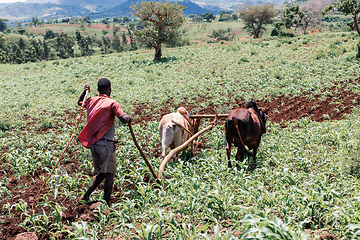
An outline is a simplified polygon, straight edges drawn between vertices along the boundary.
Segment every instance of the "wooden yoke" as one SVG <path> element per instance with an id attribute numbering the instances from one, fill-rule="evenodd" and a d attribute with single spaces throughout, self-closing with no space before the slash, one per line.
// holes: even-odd
<path id="1" fill-rule="evenodd" d="M 181 145 L 174 149 L 165 157 L 160 166 L 158 174 L 158 179 L 164 180 L 162 179 L 164 179 L 162 174 L 168 161 L 178 152 L 185 149 L 191 142 L 203 133 L 214 128 L 217 124 L 218 116 L 217 114 L 215 115 L 214 116 L 214 121 L 209 125 L 205 128 L 195 134 L 185 142 Z"/>
<path id="2" fill-rule="evenodd" d="M 199 119 L 206 118 L 216 118 L 214 117 L 221 118 L 227 118 L 228 116 L 228 114 L 217 114 L 215 115 L 193 115 L 190 117 L 195 118 L 201 118 Z"/>

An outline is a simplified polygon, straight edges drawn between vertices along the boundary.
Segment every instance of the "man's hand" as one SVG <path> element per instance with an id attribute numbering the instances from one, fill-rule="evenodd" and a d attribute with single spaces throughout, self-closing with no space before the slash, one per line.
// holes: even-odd
<path id="1" fill-rule="evenodd" d="M 84 86 L 84 90 L 83 92 L 79 98 L 78 101 L 78 105 L 81 106 L 82 106 L 83 101 L 85 101 L 85 98 L 84 100 L 86 93 L 86 91 L 90 92 L 91 91 L 90 86 L 91 85 L 86 85 Z"/>
<path id="2" fill-rule="evenodd" d="M 85 85 L 84 87 L 84 91 L 86 91 L 91 92 L 90 85 Z"/>
<path id="3" fill-rule="evenodd" d="M 119 118 L 122 123 L 131 123 L 131 122 L 132 119 L 130 115 L 124 115 Z"/>

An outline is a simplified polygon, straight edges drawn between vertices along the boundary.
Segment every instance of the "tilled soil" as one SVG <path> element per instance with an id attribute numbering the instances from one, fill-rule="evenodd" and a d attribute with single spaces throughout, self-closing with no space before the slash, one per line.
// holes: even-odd
<path id="1" fill-rule="evenodd" d="M 312 120 L 321 122 L 327 120 L 340 120 L 352 112 L 353 106 L 359 102 L 360 96 L 347 89 L 348 83 L 360 83 L 360 78 L 346 82 L 341 82 L 334 86 L 326 90 L 331 93 L 330 96 L 313 95 L 309 93 L 294 97 L 284 96 L 280 96 L 268 102 L 262 101 L 257 101 L 258 106 L 264 109 L 270 117 L 270 121 L 277 123 L 284 127 L 288 121 L 300 119 L 304 117 L 308 117 Z M 33 175 L 23 176 L 19 179 L 14 177 L 14 173 L 6 169 L 3 156 L 9 149 L 3 148 L 0 153 L 0 179 L 8 178 L 6 187 L 14 197 L 12 199 L 0 200 L 0 212 L 6 204 L 13 205 L 21 201 L 27 203 L 28 211 L 31 209 L 35 196 L 43 184 L 42 177 L 47 177 L 47 173 L 38 169 Z M 96 207 L 98 203 L 92 202 L 85 205 L 76 206 L 73 200 L 58 197 L 55 199 L 53 194 L 45 187 L 36 201 L 42 202 L 42 197 L 46 194 L 50 201 L 56 202 L 67 209 L 62 214 L 62 221 L 69 223 L 82 219 L 89 222 L 93 221 L 97 221 L 96 217 L 91 211 Z M 136 124 L 145 124 L 149 121 L 159 121 L 162 115 L 167 114 L 168 107 L 171 106 L 171 102 L 166 102 L 160 109 L 154 108 L 146 103 L 138 103 L 134 112 L 134 116 L 137 116 L 132 123 Z M 0 219 L 0 240 L 13 239 L 19 234 L 28 231 L 19 225 L 24 217 L 22 211 L 13 209 L 11 210 L 15 217 Z M 197 114 L 214 114 L 215 106 L 210 105 L 205 109 L 198 109 L 196 106 L 183 103 L 179 106 L 184 106 L 190 113 Z M 113 199 L 123 194 L 121 190 L 125 191 L 134 188 L 129 178 L 127 186 L 121 188 L 118 186 L 114 186 L 113 195 Z M 66 167 L 70 167 L 70 172 L 80 166 L 76 158 L 76 153 L 68 152 L 71 161 L 66 163 Z M 245 107 L 246 103 L 238 99 L 235 99 L 231 102 L 222 104 L 230 108 Z M 42 213 L 44 210 L 48 215 L 52 211 L 50 206 L 35 208 L 35 213 Z M 29 189 L 25 192 L 18 188 L 19 184 L 24 185 L 28 185 Z M 157 149 L 153 151 L 153 155 L 158 155 L 161 148 L 161 144 L 156 144 Z M 66 233 L 60 236 L 53 236 L 57 239 L 66 239 Z M 151 108 L 153 115 L 142 114 Z M 38 239 L 47 239 L 52 237 L 45 234 Z M 22 239 L 19 235 L 17 239 Z"/>

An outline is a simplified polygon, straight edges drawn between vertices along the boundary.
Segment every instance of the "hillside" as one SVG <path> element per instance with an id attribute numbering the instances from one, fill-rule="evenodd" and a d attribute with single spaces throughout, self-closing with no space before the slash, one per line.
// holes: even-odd
<path id="1" fill-rule="evenodd" d="M 129 0 L 127 1 L 114 7 L 107 11 L 99 13 L 96 13 L 90 14 L 91 19 L 103 18 L 105 16 L 109 17 L 124 16 L 131 16 L 131 12 L 130 7 L 131 5 L 141 1 L 142 0 Z M 184 10 L 184 14 L 186 15 L 193 14 L 199 14 L 209 12 L 216 14 L 220 13 L 221 8 L 215 7 L 211 9 L 207 9 L 206 6 L 202 7 L 195 3 L 190 1 L 176 1 L 180 4 L 181 4 L 188 8 Z M 147 1 L 152 1 L 150 0 L 144 0 Z"/>
<path id="2" fill-rule="evenodd" d="M 4 90 L 0 92 L 0 140 L 0 240 L 14 239 L 20 233 L 34 233 L 40 239 L 275 239 L 283 240 L 359 239 L 360 233 L 359 151 L 360 133 L 359 103 L 360 97 L 359 61 L 356 57 L 358 37 L 355 33 L 330 31 L 300 36 L 291 39 L 269 38 L 259 40 L 245 39 L 224 44 L 207 44 L 165 49 L 162 62 L 153 62 L 153 51 L 146 49 L 123 53 L 21 64 L 0 64 L 0 83 Z M 85 111 L 76 105 L 85 84 L 91 85 L 90 98 L 97 95 L 96 87 L 99 77 L 108 77 L 112 82 L 112 97 L 118 101 L 125 113 L 133 117 L 132 125 L 139 144 L 156 172 L 161 164 L 161 142 L 158 129 L 160 117 L 183 106 L 192 114 L 226 113 L 231 109 L 244 106 L 250 100 L 256 100 L 258 106 L 266 109 L 270 117 L 266 122 L 267 131 L 262 137 L 256 157 L 258 165 L 250 172 L 248 167 L 251 157 L 245 157 L 244 161 L 235 161 L 236 149 L 231 152 L 232 169 L 228 167 L 223 120 L 216 127 L 198 138 L 206 147 L 198 150 L 192 158 L 187 150 L 166 166 L 161 184 L 156 183 L 132 141 L 128 126 L 116 121 L 116 157 L 118 164 L 110 206 L 101 204 L 103 192 L 102 184 L 91 196 L 91 202 L 82 205 L 78 201 L 94 177 L 90 151 L 73 139 L 61 162 L 55 167 L 57 161 L 75 129 L 76 116 L 82 112 L 82 121 L 76 135 L 85 125 Z M 50 177 L 36 200 L 36 196 L 47 177 Z M 200 129 L 208 126 L 209 121 L 203 120 Z"/>
<path id="3" fill-rule="evenodd" d="M 24 21 L 36 16 L 40 19 L 51 19 L 82 16 L 85 15 L 90 15 L 94 18 L 116 17 L 129 16 L 129 7 L 132 2 L 138 2 L 131 0 L 80 0 L 50 0 L 45 2 L 45 0 L 28 0 L 28 1 L 9 4 L 0 4 L 0 16 L 4 17 L 12 21 Z M 204 0 L 199 0 L 187 1 L 176 1 L 188 7 L 184 14 L 198 14 L 207 12 L 218 13 L 222 10 L 231 11 L 235 11 L 239 5 L 247 4 L 251 5 L 265 3 L 274 3 L 274 5 L 283 4 L 284 0 L 234 0 L 226 1 Z"/>

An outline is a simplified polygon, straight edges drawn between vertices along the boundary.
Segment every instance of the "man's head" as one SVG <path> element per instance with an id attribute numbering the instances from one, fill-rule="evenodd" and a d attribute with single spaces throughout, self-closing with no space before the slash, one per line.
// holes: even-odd
<path id="1" fill-rule="evenodd" d="M 105 94 L 109 96 L 110 96 L 111 92 L 111 82 L 106 78 L 101 78 L 98 82 L 98 92 L 101 94 Z"/>

